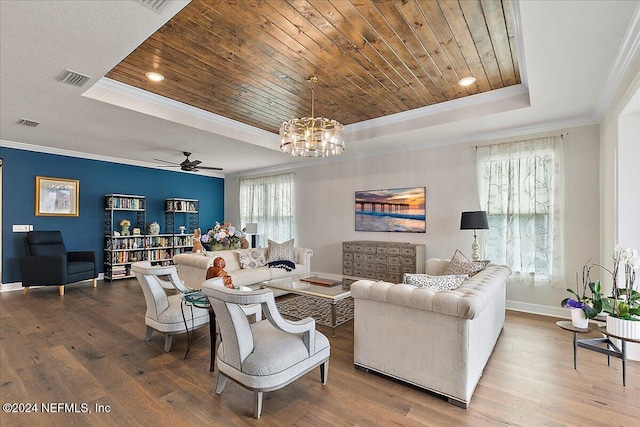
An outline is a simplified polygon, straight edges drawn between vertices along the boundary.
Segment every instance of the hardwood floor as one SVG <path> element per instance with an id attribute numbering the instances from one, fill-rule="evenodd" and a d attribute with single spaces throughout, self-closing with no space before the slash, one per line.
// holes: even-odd
<path id="1" fill-rule="evenodd" d="M 143 342 L 145 302 L 140 288 L 135 279 L 110 283 L 101 282 L 93 289 L 91 282 L 68 286 L 65 296 L 58 296 L 57 287 L 33 289 L 26 295 L 16 292 L 0 293 L 0 381 L 1 403 L 36 403 L 40 412 L 40 404 L 77 403 L 77 412 L 61 410 L 57 413 L 0 413 L 0 424 L 4 426 L 164 425 L 375 426 L 401 425 L 406 426 L 560 426 L 565 425 L 638 426 L 640 410 L 640 362 L 628 362 L 626 387 L 622 386 L 620 361 L 614 358 L 608 368 L 605 356 L 582 349 L 578 349 L 578 370 L 572 367 L 572 334 L 557 327 L 553 318 L 508 311 L 506 325 L 467 410 L 456 407 L 428 393 L 377 375 L 356 370 L 353 366 L 353 321 L 338 327 L 336 338 L 330 338 L 332 346 L 328 382 L 323 388 L 318 369 L 279 391 L 265 393 L 262 418 L 253 420 L 253 394 L 230 381 L 220 396 L 215 394 L 216 372 L 209 373 L 209 341 L 207 326 L 195 332 L 198 339 L 185 361 L 186 335 L 176 336 L 170 353 L 164 353 L 162 336 L 155 333 L 150 342 Z M 95 404 L 109 407 L 109 412 L 96 413 Z M 320 330 L 330 337 L 330 329 L 319 326 Z M 92 413 L 81 413 L 85 402 Z"/>

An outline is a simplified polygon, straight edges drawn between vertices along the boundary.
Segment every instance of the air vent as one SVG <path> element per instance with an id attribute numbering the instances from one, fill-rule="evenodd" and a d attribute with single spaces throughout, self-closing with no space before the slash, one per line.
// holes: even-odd
<path id="1" fill-rule="evenodd" d="M 66 70 L 59 75 L 56 80 L 79 87 L 83 86 L 87 81 L 91 79 L 91 77 L 83 74 L 66 69 Z"/>
<path id="2" fill-rule="evenodd" d="M 36 121 L 22 118 L 17 121 L 17 123 L 20 125 L 28 126 L 29 127 L 35 127 L 39 125 L 41 123 Z"/>
<path id="3" fill-rule="evenodd" d="M 137 1 L 146 7 L 150 9 L 159 14 L 163 13 L 163 12 L 169 4 L 170 0 L 135 0 Z"/>

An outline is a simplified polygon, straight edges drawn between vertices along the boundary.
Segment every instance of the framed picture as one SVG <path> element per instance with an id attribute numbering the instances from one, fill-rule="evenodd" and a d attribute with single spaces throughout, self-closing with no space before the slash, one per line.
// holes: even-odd
<path id="1" fill-rule="evenodd" d="M 426 191 L 425 187 L 406 188 L 362 191 L 355 192 L 355 231 L 403 232 L 426 233 Z"/>
<path id="2" fill-rule="evenodd" d="M 79 200 L 79 181 L 77 180 L 36 176 L 35 216 L 64 216 L 75 217 L 79 216 L 78 204 Z"/>

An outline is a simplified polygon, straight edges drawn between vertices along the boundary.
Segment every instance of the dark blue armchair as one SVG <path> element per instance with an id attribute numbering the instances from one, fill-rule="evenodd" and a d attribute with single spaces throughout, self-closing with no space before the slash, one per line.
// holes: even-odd
<path id="1" fill-rule="evenodd" d="M 42 285 L 46 286 L 53 285 L 59 286 L 59 294 L 64 296 L 64 285 L 89 279 L 93 279 L 93 286 L 97 287 L 98 268 L 94 251 L 67 252 L 60 231 L 32 231 L 27 233 L 24 242 L 26 256 L 19 259 L 19 264 L 23 291 L 23 295 L 27 293 L 29 286 Z"/>

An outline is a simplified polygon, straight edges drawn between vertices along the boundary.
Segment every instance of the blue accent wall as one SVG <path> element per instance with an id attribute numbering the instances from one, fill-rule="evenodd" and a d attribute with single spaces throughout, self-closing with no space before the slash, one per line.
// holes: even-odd
<path id="1" fill-rule="evenodd" d="M 100 263 L 100 272 L 103 272 L 104 222 L 104 195 L 112 193 L 139 195 L 146 197 L 146 223 L 158 222 L 164 234 L 165 212 L 165 199 L 174 197 L 200 200 L 200 227 L 205 230 L 224 220 L 224 179 L 120 164 L 2 147 L 0 153 L 3 163 L 2 195 L 3 199 L 2 283 L 20 282 L 18 258 L 24 255 L 23 241 L 25 233 L 12 233 L 12 224 L 32 224 L 35 230 L 61 230 L 68 251 L 94 250 Z M 62 178 L 79 180 L 79 217 L 48 217 L 35 215 L 35 176 Z M 133 228 L 135 223 L 135 212 L 118 213 L 114 217 L 114 223 L 125 217 L 131 220 Z M 189 225 L 185 214 L 176 214 L 176 225 Z"/>

